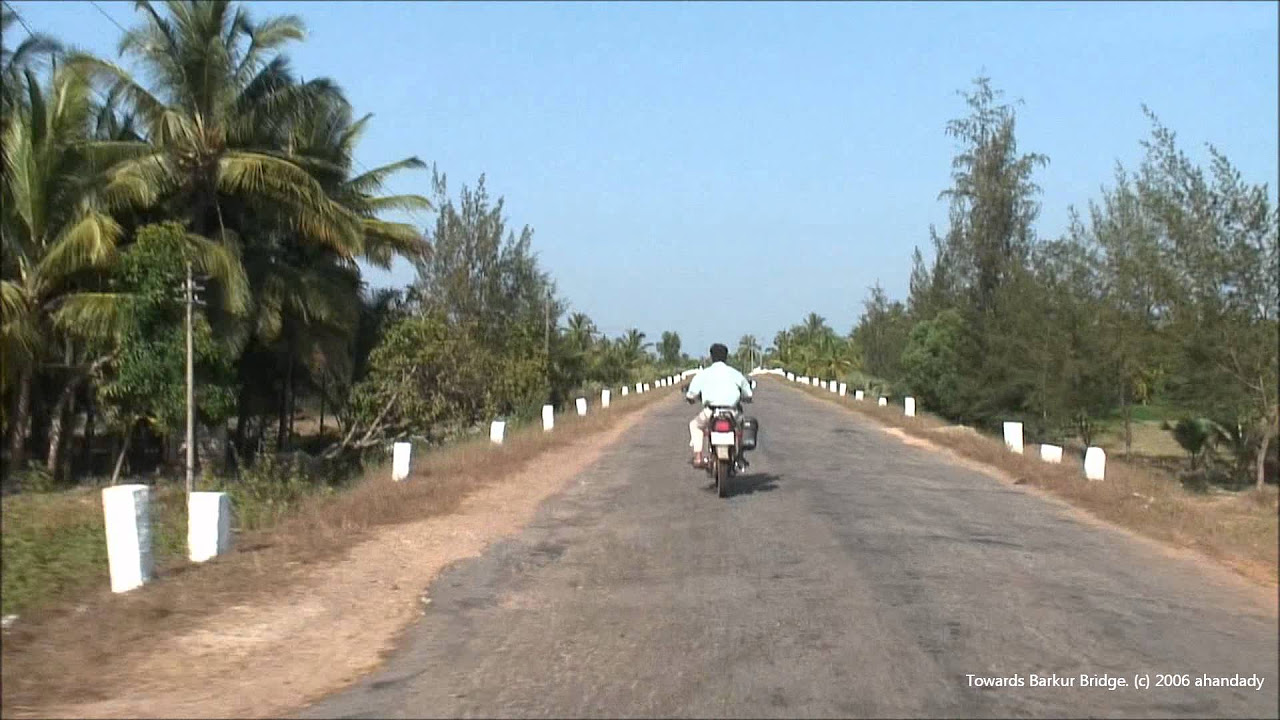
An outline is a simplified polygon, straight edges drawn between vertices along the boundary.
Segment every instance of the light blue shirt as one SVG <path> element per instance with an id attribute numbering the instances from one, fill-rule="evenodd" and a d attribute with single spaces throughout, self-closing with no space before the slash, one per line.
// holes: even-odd
<path id="1" fill-rule="evenodd" d="M 742 398 L 752 398 L 752 392 L 750 382 L 741 372 L 722 362 L 716 362 L 706 369 L 699 371 L 692 381 L 686 395 L 686 399 L 694 399 L 701 395 L 703 405 L 731 407 L 736 406 Z"/>

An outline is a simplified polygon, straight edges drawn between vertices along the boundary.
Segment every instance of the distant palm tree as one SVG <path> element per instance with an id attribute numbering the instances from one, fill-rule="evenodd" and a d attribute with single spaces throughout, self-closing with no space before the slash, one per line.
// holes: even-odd
<path id="1" fill-rule="evenodd" d="M 626 367 L 629 372 L 638 368 L 647 359 L 647 350 L 651 344 L 645 341 L 646 334 L 633 328 L 629 330 L 619 341 L 620 351 Z"/>
<path id="2" fill-rule="evenodd" d="M 747 334 L 741 337 L 739 341 L 736 354 L 740 366 L 746 370 L 750 370 L 753 362 L 760 351 L 760 347 L 758 342 L 754 335 Z"/>
<path id="3" fill-rule="evenodd" d="M 812 311 L 805 319 L 803 323 L 802 329 L 804 340 L 809 343 L 817 342 L 823 335 L 830 331 L 823 317 Z"/>
<path id="4" fill-rule="evenodd" d="M 853 365 L 850 342 L 843 338 L 839 338 L 833 334 L 825 337 L 819 347 L 817 362 L 817 370 L 829 379 L 837 379 L 845 376 Z"/>
<path id="5" fill-rule="evenodd" d="M 595 340 L 597 333 L 595 324 L 586 314 L 579 312 L 571 315 L 568 320 L 566 334 L 566 338 L 571 346 L 580 351 L 585 352 Z"/>
<path id="6" fill-rule="evenodd" d="M 792 349 L 793 338 L 791 332 L 787 330 L 783 330 L 776 333 L 770 353 L 775 356 L 778 362 L 784 364 L 790 361 L 789 353 Z"/>

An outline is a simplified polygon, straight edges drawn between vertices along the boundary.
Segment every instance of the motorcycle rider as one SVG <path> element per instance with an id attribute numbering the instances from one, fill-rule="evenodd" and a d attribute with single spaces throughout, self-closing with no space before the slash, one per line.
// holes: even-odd
<path id="1" fill-rule="evenodd" d="M 731 407 L 740 413 L 742 401 L 752 399 L 752 390 L 750 382 L 742 373 L 727 364 L 728 348 L 724 344 L 716 343 L 709 348 L 712 364 L 696 374 L 686 391 L 686 400 L 693 405 L 701 395 L 703 408 L 689 423 L 690 443 L 693 453 L 692 465 L 696 468 L 704 468 L 703 451 L 704 432 L 712 415 L 712 407 Z"/>

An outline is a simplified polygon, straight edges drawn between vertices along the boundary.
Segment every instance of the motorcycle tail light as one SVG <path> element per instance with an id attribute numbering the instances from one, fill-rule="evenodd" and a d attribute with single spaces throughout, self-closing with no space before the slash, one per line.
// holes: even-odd
<path id="1" fill-rule="evenodd" d="M 718 432 L 729 432 L 732 430 L 732 426 L 729 420 L 723 418 L 715 420 L 713 427 L 713 431 Z"/>

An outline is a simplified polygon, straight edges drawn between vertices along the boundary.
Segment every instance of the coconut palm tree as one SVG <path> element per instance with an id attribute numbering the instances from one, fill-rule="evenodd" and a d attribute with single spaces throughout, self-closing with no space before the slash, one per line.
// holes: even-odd
<path id="1" fill-rule="evenodd" d="M 566 337 L 571 347 L 581 352 L 586 352 L 591 346 L 595 339 L 597 332 L 595 324 L 586 314 L 579 312 L 571 315 L 567 321 Z"/>
<path id="2" fill-rule="evenodd" d="M 134 59 L 153 80 L 154 94 L 116 64 L 78 52 L 67 60 L 78 71 L 104 83 L 134 111 L 146 141 L 125 149 L 133 154 L 110 169 L 107 196 L 116 203 L 164 207 L 187 222 L 195 234 L 230 242 L 228 215 L 255 211 L 262 219 L 273 218 L 308 242 L 330 248 L 349 259 L 361 254 L 363 238 L 356 215 L 326 193 L 322 183 L 309 171 L 333 167 L 325 159 L 300 156 L 285 144 L 315 109 L 337 101 L 340 92 L 327 79 L 296 83 L 278 50 L 305 35 L 301 20 L 289 15 L 255 23 L 244 8 L 235 9 L 226 0 L 169 2 L 164 17 L 146 0 L 136 4 L 145 17 L 142 25 L 124 34 L 119 46 L 120 54 Z"/>
<path id="3" fill-rule="evenodd" d="M 26 107 L 28 98 L 26 94 L 28 73 L 39 68 L 41 62 L 57 56 L 64 50 L 57 40 L 45 34 L 35 33 L 28 35 L 20 42 L 15 45 L 10 42 L 0 43 L 0 81 L 2 88 L 0 95 L 0 115 L 5 127 L 13 114 Z M 0 34 L 7 40 L 15 37 L 21 25 L 19 15 L 5 2 L 0 8 Z"/>
<path id="4" fill-rule="evenodd" d="M 776 358 L 777 363 L 785 365 L 790 362 L 790 357 L 789 353 L 792 349 L 793 338 L 791 332 L 787 330 L 782 330 L 776 333 L 769 353 Z"/>
<path id="5" fill-rule="evenodd" d="M 104 194 L 106 179 L 102 171 L 122 156 L 119 142 L 95 139 L 93 132 L 104 129 L 103 116 L 112 114 L 110 108 L 94 106 L 90 87 L 83 75 L 65 66 L 55 71 L 43 89 L 32 72 L 25 75 L 26 104 L 13 115 L 1 140 L 7 162 L 3 176 L 3 210 L 0 214 L 3 260 L 0 264 L 0 295 L 5 313 L 0 328 L 0 346 L 7 360 L 0 384 L 14 389 L 14 408 L 9 425 L 10 460 L 15 465 L 22 463 L 33 379 L 50 352 L 57 356 L 63 388 L 51 419 L 55 424 L 48 461 L 56 467 L 63 409 L 88 368 L 101 369 L 100 357 L 76 359 L 91 349 L 98 355 L 115 328 L 109 311 L 115 297 L 102 286 L 124 232 Z M 230 310 L 243 301 L 243 282 L 234 259 L 213 244 L 193 237 L 192 260 L 197 267 L 235 291 L 224 296 Z M 106 130 L 120 132 L 122 127 L 107 123 Z"/>
<path id="6" fill-rule="evenodd" d="M 740 365 L 747 370 L 751 369 L 750 365 L 752 364 L 760 351 L 759 343 L 755 336 L 749 334 L 741 337 L 738 344 L 736 355 Z"/>
<path id="7" fill-rule="evenodd" d="M 267 371 L 257 373 L 258 397 L 271 395 L 271 386 L 278 385 L 276 410 L 278 414 L 277 442 L 282 446 L 292 434 L 292 423 L 299 390 L 321 392 L 321 376 L 330 368 L 344 369 L 349 363 L 350 341 L 358 329 L 362 304 L 360 270 L 352 258 L 331 247 L 306 241 L 300 234 L 277 221 L 274 232 L 260 233 L 258 241 L 244 245 L 245 260 L 255 289 L 254 322 L 248 325 L 257 349 L 275 356 L 274 362 L 247 368 Z M 308 167 L 327 195 L 356 217 L 362 260 L 386 270 L 397 255 L 414 261 L 425 258 L 428 248 L 422 233 L 411 225 L 383 220 L 378 215 L 392 209 L 415 211 L 432 209 L 430 201 L 420 195 L 380 195 L 388 178 L 401 169 L 421 169 L 426 166 L 415 156 L 350 177 L 355 149 L 371 116 L 355 120 L 345 99 L 323 95 L 309 113 L 295 119 L 284 145 L 287 156 Z"/>
<path id="8" fill-rule="evenodd" d="M 803 322 L 801 330 L 803 341 L 810 344 L 818 342 L 821 337 L 830 332 L 830 328 L 826 324 L 825 318 L 814 312 L 810 312 Z"/>
<path id="9" fill-rule="evenodd" d="M 113 63 L 82 54 L 70 58 L 76 68 L 108 85 L 136 114 L 146 142 L 133 144 L 134 155 L 111 167 L 106 195 L 119 203 L 160 208 L 186 221 L 195 233 L 234 248 L 245 264 L 254 304 L 246 318 L 226 320 L 222 333 L 256 361 L 241 370 L 256 377 L 245 378 L 245 393 L 276 395 L 282 440 L 297 390 L 296 370 L 312 376 L 344 351 L 358 324 L 360 283 L 356 259 L 387 268 L 396 255 L 419 258 L 428 248 L 421 232 L 409 225 L 380 219 L 386 210 L 429 210 L 430 202 L 417 195 L 380 195 L 386 180 L 399 170 L 425 167 L 412 157 L 352 177 L 355 147 L 370 118 L 354 119 L 342 93 L 327 79 L 298 82 L 279 50 L 304 36 L 303 23 L 292 15 L 255 22 L 244 8 L 225 2 L 173 1 L 163 16 L 148 2 L 137 3 L 144 22 L 121 38 L 120 53 L 136 60 L 153 80 L 154 93 Z"/>
<path id="10" fill-rule="evenodd" d="M 618 342 L 617 345 L 622 358 L 623 364 L 627 372 L 633 372 L 649 358 L 647 350 L 652 344 L 645 341 L 646 334 L 632 327 Z"/>
<path id="11" fill-rule="evenodd" d="M 818 348 L 816 370 L 826 377 L 831 378 L 842 378 L 854 367 L 850 350 L 850 343 L 845 339 L 832 334 L 824 337 Z"/>

